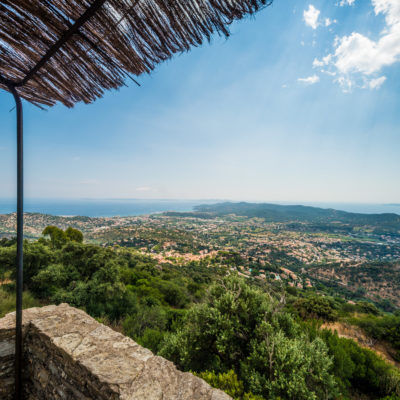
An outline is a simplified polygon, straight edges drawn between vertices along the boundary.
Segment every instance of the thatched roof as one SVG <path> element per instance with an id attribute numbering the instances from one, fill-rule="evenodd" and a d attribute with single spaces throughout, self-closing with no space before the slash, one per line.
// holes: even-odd
<path id="1" fill-rule="evenodd" d="M 80 101 L 89 103 L 102 96 L 104 90 L 121 87 L 129 75 L 137 76 L 145 72 L 149 72 L 159 63 L 171 57 L 174 53 L 186 51 L 192 46 L 199 45 L 214 32 L 227 36 L 229 24 L 270 4 L 273 0 L 0 0 L 0 87 L 7 90 L 7 83 L 15 84 L 21 97 L 37 105 L 53 106 L 58 101 L 69 107 Z"/>

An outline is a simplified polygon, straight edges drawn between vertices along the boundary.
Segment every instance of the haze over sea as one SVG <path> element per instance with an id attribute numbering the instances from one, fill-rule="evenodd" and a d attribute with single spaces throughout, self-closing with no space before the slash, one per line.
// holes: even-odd
<path id="1" fill-rule="evenodd" d="M 62 216 L 76 216 L 103 217 L 140 215 L 169 211 L 192 211 L 194 206 L 201 204 L 211 204 L 228 200 L 205 200 L 147 199 L 41 199 L 25 199 L 24 212 L 34 212 Z M 305 202 L 296 202 L 266 201 L 267 203 L 284 204 L 282 205 L 295 204 L 299 204 L 316 207 L 329 208 L 351 212 L 362 213 L 395 213 L 400 215 L 400 204 L 337 203 Z M 0 214 L 6 214 L 15 212 L 16 208 L 16 203 L 15 199 L 0 199 Z"/>

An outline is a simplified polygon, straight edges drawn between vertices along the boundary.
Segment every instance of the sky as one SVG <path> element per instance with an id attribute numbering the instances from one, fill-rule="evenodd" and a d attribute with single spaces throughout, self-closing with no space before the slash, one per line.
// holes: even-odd
<path id="1" fill-rule="evenodd" d="M 132 84 L 117 91 L 111 91 L 91 105 L 78 104 L 72 110 L 59 105 L 43 111 L 25 102 L 25 196 L 33 198 L 119 198 L 222 199 L 255 201 L 400 203 L 400 2 L 396 0 L 275 0 L 273 4 L 251 17 L 233 24 L 230 38 L 213 37 L 212 41 L 163 63 L 152 74 L 138 77 L 141 87 Z M 5 92 L 0 92 L 0 198 L 14 197 L 16 172 L 15 117 L 12 96 Z"/>

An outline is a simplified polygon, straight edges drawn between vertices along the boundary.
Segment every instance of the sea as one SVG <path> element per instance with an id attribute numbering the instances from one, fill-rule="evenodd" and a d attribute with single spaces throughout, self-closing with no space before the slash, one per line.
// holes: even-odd
<path id="1" fill-rule="evenodd" d="M 162 200 L 122 199 L 24 199 L 24 211 L 54 215 L 59 216 L 77 216 L 100 217 L 125 216 L 132 216 L 159 213 L 167 211 L 174 211 L 179 212 L 192 211 L 195 205 L 216 203 L 218 201 L 194 200 Z M 0 214 L 8 214 L 16 211 L 16 199 L 0 199 Z"/>
<path id="2" fill-rule="evenodd" d="M 34 212 L 62 216 L 78 216 L 101 217 L 124 216 L 131 216 L 158 213 L 168 211 L 183 212 L 192 211 L 194 206 L 201 204 L 211 204 L 221 202 L 227 200 L 174 200 L 168 199 L 164 200 L 154 199 L 147 200 L 139 199 L 28 199 L 25 199 L 24 208 L 25 212 Z M 294 204 L 300 204 L 310 206 L 325 208 L 331 208 L 351 212 L 372 214 L 391 213 L 400 214 L 400 204 L 337 203 L 303 202 L 271 202 L 268 203 L 283 204 L 283 205 Z M 15 212 L 16 208 L 16 203 L 15 199 L 0 199 L 0 214 L 6 214 Z"/>

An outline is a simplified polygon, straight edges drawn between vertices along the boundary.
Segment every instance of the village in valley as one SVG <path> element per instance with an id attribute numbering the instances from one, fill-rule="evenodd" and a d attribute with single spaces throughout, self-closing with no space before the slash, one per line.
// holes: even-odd
<path id="1" fill-rule="evenodd" d="M 386 299 L 400 306 L 396 292 L 400 284 L 400 273 L 398 263 L 400 256 L 400 234 L 376 232 L 368 227 L 355 227 L 351 230 L 344 224 L 329 224 L 316 228 L 314 224 L 296 221 L 272 222 L 260 217 L 250 217 L 234 215 L 205 215 L 201 213 L 168 213 L 123 217 L 63 217 L 38 214 L 25 214 L 26 238 L 37 239 L 47 225 L 56 225 L 63 229 L 71 226 L 82 231 L 86 241 L 109 247 L 131 248 L 156 260 L 159 265 L 172 264 L 176 266 L 193 264 L 225 268 L 247 278 L 295 288 L 316 290 L 323 285 L 347 295 L 351 302 L 352 293 L 360 293 L 360 286 L 366 292 L 362 295 L 377 301 Z M 15 214 L 0 215 L 0 237 L 11 237 L 15 221 Z"/>

